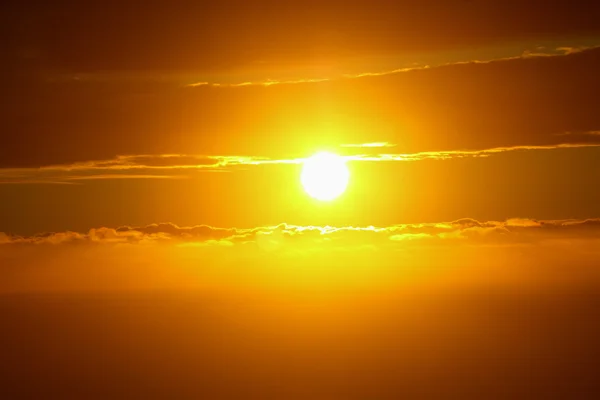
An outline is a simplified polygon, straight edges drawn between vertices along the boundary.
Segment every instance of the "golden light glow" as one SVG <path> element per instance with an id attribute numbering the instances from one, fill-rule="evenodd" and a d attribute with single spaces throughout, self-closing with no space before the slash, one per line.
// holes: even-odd
<path id="1" fill-rule="evenodd" d="M 301 175 L 301 182 L 306 192 L 313 198 L 323 201 L 329 201 L 335 199 L 343 193 L 348 185 L 350 174 L 344 159 L 337 155 L 326 152 L 320 152 L 305 160 Z"/>

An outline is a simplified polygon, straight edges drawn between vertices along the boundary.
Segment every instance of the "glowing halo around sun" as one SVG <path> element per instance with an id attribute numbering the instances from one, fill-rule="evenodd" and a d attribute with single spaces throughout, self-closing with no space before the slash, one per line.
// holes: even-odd
<path id="1" fill-rule="evenodd" d="M 329 201 L 334 199 L 341 195 L 345 191 L 349 181 L 350 174 L 343 157 L 327 152 L 320 152 L 305 160 L 303 164 L 301 175 L 301 182 L 306 192 L 312 197 L 318 200 L 325 201 Z"/>

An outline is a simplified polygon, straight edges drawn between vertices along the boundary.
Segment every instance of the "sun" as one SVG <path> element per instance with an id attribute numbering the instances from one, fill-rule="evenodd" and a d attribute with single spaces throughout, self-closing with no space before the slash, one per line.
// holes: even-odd
<path id="1" fill-rule="evenodd" d="M 306 192 L 313 198 L 323 201 L 329 201 L 335 199 L 345 191 L 349 181 L 350 174 L 343 157 L 327 152 L 320 152 L 305 160 L 301 174 L 301 182 Z"/>

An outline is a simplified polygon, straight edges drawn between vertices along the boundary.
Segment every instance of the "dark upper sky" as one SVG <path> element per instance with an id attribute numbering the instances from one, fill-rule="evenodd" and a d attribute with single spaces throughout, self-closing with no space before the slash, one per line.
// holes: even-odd
<path id="1" fill-rule="evenodd" d="M 5 51 L 13 66 L 69 72 L 91 72 L 111 70 L 164 70 L 221 71 L 260 62 L 278 65 L 293 63 L 312 63 L 315 59 L 330 62 L 347 57 L 441 50 L 462 46 L 486 46 L 495 42 L 599 33 L 597 23 L 600 7 L 596 2 L 586 0 L 545 2 L 537 1 L 434 0 L 374 1 L 246 1 L 163 2 L 127 3 L 58 1 L 50 3 L 42 1 L 12 1 L 3 5 L 3 24 L 9 31 Z"/>

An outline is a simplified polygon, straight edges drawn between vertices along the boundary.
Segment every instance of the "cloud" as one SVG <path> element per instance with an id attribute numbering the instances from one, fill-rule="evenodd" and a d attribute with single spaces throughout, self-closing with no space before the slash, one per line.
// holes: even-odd
<path id="1" fill-rule="evenodd" d="M 121 155 L 113 159 L 84 161 L 67 164 L 59 164 L 43 166 L 36 168 L 10 168 L 0 169 L 0 184 L 77 184 L 77 181 L 109 179 L 180 179 L 188 177 L 182 174 L 187 171 L 226 172 L 232 167 L 253 165 L 298 163 L 302 160 L 270 159 L 266 157 L 244 156 L 216 156 L 165 154 L 155 155 Z"/>
<path id="2" fill-rule="evenodd" d="M 435 240 L 441 244 L 445 241 L 466 241 L 483 238 L 511 243 L 532 243 L 555 237 L 572 238 L 580 237 L 596 238 L 595 234 L 600 234 L 600 219 L 570 220 L 536 220 L 524 218 L 513 218 L 502 222 L 496 221 L 482 222 L 468 218 L 448 222 L 413 224 L 401 224 L 385 227 L 362 227 L 300 226 L 285 224 L 244 229 L 240 228 L 221 228 L 204 225 L 181 227 L 171 223 L 161 223 L 138 227 L 124 226 L 116 228 L 95 228 L 86 233 L 69 232 L 45 233 L 24 237 L 0 233 L 0 244 L 25 244 L 34 245 L 80 243 L 113 244 L 118 243 L 127 244 L 170 243 L 199 243 L 218 244 L 222 241 L 238 244 L 260 244 L 261 240 L 275 241 L 283 248 L 288 245 L 292 247 L 301 244 L 305 246 L 353 246 L 359 244 L 390 246 L 389 242 L 410 241 L 425 241 Z"/>
<path id="3" fill-rule="evenodd" d="M 402 152 L 411 153 L 434 150 L 479 149 L 525 145 L 548 145 L 560 142 L 557 132 L 597 132 L 599 128 L 595 72 L 600 64 L 600 48 L 554 57 L 529 57 L 486 63 L 473 62 L 366 79 L 342 79 L 321 84 L 261 87 L 255 86 L 240 90 L 201 88 L 189 90 L 178 87 L 155 84 L 126 86 L 116 83 L 54 84 L 65 90 L 46 90 L 44 85 L 32 87 L 33 93 L 45 93 L 44 102 L 23 100 L 13 103 L 6 116 L 7 133 L 14 132 L 16 138 L 0 148 L 0 166 L 7 168 L 35 168 L 43 166 L 70 165 L 80 161 L 112 159 L 115 154 L 151 155 L 169 151 L 177 155 L 188 155 L 191 149 L 212 149 L 226 155 L 234 151 L 240 155 L 277 157 L 275 150 L 287 156 L 316 150 L 313 146 L 379 142 L 395 143 Z M 322 113 L 326 111 L 313 101 L 325 92 L 336 116 L 325 125 Z M 181 160 L 179 165 L 203 165 L 205 171 L 214 170 L 218 159 Z M 594 142 L 598 135 L 569 136 L 569 142 Z M 98 110 L 102 124 L 89 124 L 88 110 Z M 129 161 L 158 167 L 158 162 L 175 163 L 175 159 Z M 91 145 L 81 148 L 72 138 L 83 133 Z M 222 118 L 223 115 L 253 116 L 252 121 L 246 118 Z M 315 139 L 307 141 L 304 132 L 315 131 Z M 252 152 L 244 143 L 252 136 Z M 166 132 L 175 135 L 175 139 L 165 139 Z M 265 135 L 264 132 L 278 132 L 286 135 Z M 27 123 L 16 116 L 27 114 Z M 120 159 L 118 165 L 126 164 L 128 160 Z M 29 143 L 41 144 L 33 149 Z M 20 91 L 14 96 L 25 96 Z"/>
<path id="4" fill-rule="evenodd" d="M 557 136 L 583 136 L 587 135 L 594 136 L 600 135 L 600 131 L 583 131 L 579 132 L 569 132 L 559 133 L 555 135 Z"/>
<path id="5" fill-rule="evenodd" d="M 449 62 L 439 62 L 436 64 L 415 65 L 404 67 L 388 69 L 377 72 L 365 72 L 347 73 L 331 76 L 325 76 L 316 78 L 294 79 L 272 79 L 234 83 L 220 83 L 204 81 L 185 85 L 192 88 L 201 87 L 232 88 L 254 86 L 262 86 L 267 87 L 277 85 L 283 85 L 326 82 L 336 80 L 365 78 L 366 77 L 377 77 L 430 69 L 431 68 L 441 68 L 454 65 L 475 64 L 486 64 L 505 61 L 524 59 L 547 57 L 556 57 L 572 55 L 583 51 L 596 49 L 600 48 L 598 45 L 590 46 L 563 46 L 552 49 L 538 48 L 534 50 L 525 50 L 518 54 L 508 56 L 484 59 L 466 59 Z"/>
<path id="6" fill-rule="evenodd" d="M 218 169 L 225 166 L 259 164 L 269 160 L 263 157 L 239 156 L 217 156 L 195 155 L 169 154 L 157 154 L 155 155 L 120 155 L 113 159 L 103 160 L 96 160 L 64 164 L 51 165 L 41 167 L 41 169 L 49 171 L 103 170 L 128 170 L 143 169 L 150 170 L 154 169 L 158 170 L 163 169 Z"/>
<path id="7" fill-rule="evenodd" d="M 354 60 L 340 61 L 345 67 L 327 68 L 330 73 L 316 76 L 302 77 L 303 74 L 316 74 L 310 68 L 297 71 L 288 67 L 283 67 L 274 72 L 280 78 L 262 78 L 269 72 L 264 71 L 259 79 L 255 73 L 240 77 L 223 74 L 220 81 L 203 80 L 191 83 L 184 83 L 182 87 L 193 88 L 228 88 L 265 87 L 285 85 L 311 84 L 334 81 L 391 75 L 434 68 L 441 68 L 454 65 L 473 64 L 485 64 L 503 61 L 547 57 L 557 57 L 571 55 L 584 51 L 598 48 L 598 45 L 589 45 L 577 44 L 578 40 L 569 40 L 570 45 L 561 46 L 550 48 L 543 46 L 535 46 L 529 49 L 524 49 L 517 47 L 507 50 L 500 48 L 495 50 L 494 55 L 487 58 L 477 58 L 477 50 L 466 53 L 462 51 L 450 52 L 443 54 L 451 60 L 435 56 L 427 63 L 413 61 L 420 59 L 424 55 L 406 55 L 399 63 L 405 66 L 389 68 L 391 61 L 386 57 L 364 55 L 361 59 L 360 65 L 369 65 L 369 68 L 382 69 L 378 71 L 355 71 L 358 67 L 353 65 Z M 135 82 L 174 85 L 179 85 L 183 82 L 193 80 L 198 73 L 187 71 L 181 71 L 156 73 L 150 70 L 141 70 L 133 72 L 103 72 L 73 73 L 54 75 L 47 78 L 51 82 L 71 83 L 76 82 L 89 82 L 106 83 L 115 82 L 123 84 Z M 355 72 L 346 72 L 350 69 Z"/>
<path id="8" fill-rule="evenodd" d="M 567 382 L 583 388 L 581 394 L 595 387 L 598 375 L 588 367 L 596 362 L 599 326 L 596 318 L 600 291 L 600 219 L 550 221 L 521 218 L 498 222 L 466 218 L 456 221 L 376 227 L 325 227 L 281 225 L 247 230 L 155 224 L 141 227 L 101 228 L 85 233 L 50 233 L 20 240 L 0 233 L 0 253 L 0 303 L 3 343 L 9 350 L 2 357 L 13 369 L 7 384 L 12 393 L 36 393 L 31 398 L 67 397 L 75 391 L 92 397 L 109 389 L 113 397 L 131 398 L 130 386 L 121 397 L 122 382 L 132 377 L 153 382 L 133 389 L 139 398 L 173 397 L 216 398 L 305 398 L 324 391 L 344 399 L 370 399 L 375 391 L 383 399 L 395 399 L 409 392 L 419 398 L 448 398 L 448 392 L 467 399 L 473 397 L 473 374 L 477 375 L 476 393 L 485 395 L 492 390 L 506 398 L 529 398 L 532 390 L 552 399 Z M 32 359 L 34 371 L 43 371 L 32 387 Z M 547 377 L 560 377 L 554 386 Z"/>
<path id="9" fill-rule="evenodd" d="M 185 86 L 192 88 L 205 86 L 214 87 L 230 88 L 252 86 L 262 86 L 267 87 L 275 85 L 288 84 L 295 84 L 312 83 L 325 82 L 331 80 L 328 78 L 315 78 L 311 79 L 305 79 L 283 80 L 276 80 L 268 79 L 263 81 L 253 82 L 250 81 L 237 83 L 218 83 L 202 82 L 192 83 Z"/>
<path id="10" fill-rule="evenodd" d="M 160 154 L 156 155 L 127 155 L 105 160 L 99 160 L 44 166 L 37 168 L 14 168 L 0 169 L 0 184 L 81 184 L 78 181 L 120 179 L 186 179 L 191 171 L 214 172 L 229 172 L 243 166 L 274 165 L 292 165 L 304 163 L 305 158 L 290 158 L 280 159 L 261 156 L 216 156 Z M 466 158 L 485 158 L 495 155 L 508 152 L 587 148 L 600 147 L 600 143 L 591 142 L 589 143 L 565 143 L 549 145 L 528 145 L 471 150 L 429 151 L 413 153 L 380 153 L 343 155 L 346 160 L 356 162 L 401 162 L 431 160 L 448 160 Z M 345 148 L 369 149 L 390 148 L 397 145 L 386 142 L 374 142 L 359 144 L 343 144 L 339 146 Z"/>
<path id="11" fill-rule="evenodd" d="M 77 175 L 65 177 L 65 179 L 69 181 L 88 180 L 94 180 L 117 179 L 182 179 L 186 178 L 185 176 L 169 175 L 132 174 L 99 174 L 101 175 L 78 176 Z M 68 182 L 59 182 L 62 183 L 70 183 Z"/>
<path id="12" fill-rule="evenodd" d="M 354 148 L 371 148 L 390 147 L 394 147 L 397 145 L 386 142 L 371 142 L 371 143 L 349 144 L 343 144 L 339 146 L 341 147 Z"/>
<path id="13" fill-rule="evenodd" d="M 501 147 L 477 150 L 462 150 L 440 151 L 431 151 L 402 154 L 367 154 L 346 156 L 347 159 L 353 161 L 411 161 L 434 160 L 447 160 L 461 158 L 484 158 L 492 155 L 509 152 L 541 150 L 572 149 L 582 148 L 599 147 L 600 143 L 563 143 L 554 145 L 539 145 L 523 146 Z"/>
<path id="14" fill-rule="evenodd" d="M 528 279 L 534 272 L 536 285 L 551 281 L 568 282 L 575 267 L 580 276 L 594 276 L 600 257 L 600 219 L 574 220 L 537 220 L 522 218 L 503 221 L 479 221 L 469 218 L 449 222 L 395 225 L 386 227 L 347 227 L 278 225 L 252 228 L 220 228 L 203 225 L 183 228 L 169 222 L 139 227 L 95 228 L 85 232 L 53 232 L 24 237 L 0 233 L 0 293 L 41 291 L 123 291 L 157 289 L 258 288 L 273 290 L 300 288 L 315 290 L 387 290 L 394 285 L 416 284 L 424 279 L 433 282 L 477 279 L 497 284 Z"/>

